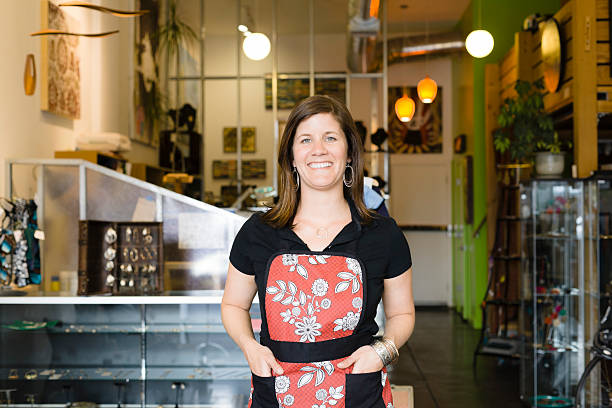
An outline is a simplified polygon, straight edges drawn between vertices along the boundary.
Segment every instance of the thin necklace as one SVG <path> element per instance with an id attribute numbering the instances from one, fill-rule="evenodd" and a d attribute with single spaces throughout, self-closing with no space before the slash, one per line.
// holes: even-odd
<path id="1" fill-rule="evenodd" d="M 329 234 L 328 229 L 325 227 L 320 227 L 316 229 L 316 237 L 322 239 L 327 239 Z"/>

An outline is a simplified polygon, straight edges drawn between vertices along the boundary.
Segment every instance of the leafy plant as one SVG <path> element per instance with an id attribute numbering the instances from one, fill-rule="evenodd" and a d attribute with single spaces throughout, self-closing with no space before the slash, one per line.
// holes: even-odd
<path id="1" fill-rule="evenodd" d="M 571 141 L 567 141 L 565 142 L 559 138 L 558 133 L 555 131 L 552 140 L 539 140 L 536 144 L 537 151 L 542 151 L 557 154 L 561 153 L 564 143 L 568 149 L 573 146 Z"/>
<path id="2" fill-rule="evenodd" d="M 494 134 L 494 148 L 501 153 L 508 151 L 512 160 L 518 162 L 529 161 L 536 150 L 550 150 L 551 152 L 560 151 L 562 144 L 554 130 L 553 119 L 544 111 L 543 92 L 544 86 L 542 80 L 533 83 L 519 80 L 514 87 L 517 93 L 517 98 L 507 98 L 504 102 L 498 120 L 500 127 Z"/>
<path id="3" fill-rule="evenodd" d="M 192 28 L 181 20 L 177 14 L 177 0 L 172 0 L 169 4 L 169 8 L 168 19 L 165 24 L 161 26 L 156 34 L 159 43 L 160 51 L 166 51 L 169 57 L 175 56 L 175 75 L 179 77 L 180 71 L 180 54 L 179 52 L 181 45 L 189 43 L 198 39 Z M 179 81 L 175 80 L 176 104 L 175 111 L 175 123 L 178 128 Z"/>
<path id="4" fill-rule="evenodd" d="M 178 55 L 181 44 L 196 40 L 197 38 L 196 34 L 190 26 L 181 21 L 177 14 L 177 4 L 176 0 L 172 0 L 169 4 L 169 8 L 168 19 L 165 25 L 161 26 L 158 31 L 157 36 L 161 50 L 166 50 L 169 56 L 176 55 L 178 64 Z"/>

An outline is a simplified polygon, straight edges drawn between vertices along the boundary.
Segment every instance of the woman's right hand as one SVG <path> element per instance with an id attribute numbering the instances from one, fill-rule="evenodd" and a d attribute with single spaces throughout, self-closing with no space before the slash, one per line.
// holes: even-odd
<path id="1" fill-rule="evenodd" d="M 244 348 L 244 353 L 251 370 L 255 375 L 262 377 L 270 377 L 273 375 L 283 375 L 283 370 L 279 363 L 276 360 L 272 352 L 269 348 L 258 343 L 257 341 L 253 340 L 248 343 Z"/>

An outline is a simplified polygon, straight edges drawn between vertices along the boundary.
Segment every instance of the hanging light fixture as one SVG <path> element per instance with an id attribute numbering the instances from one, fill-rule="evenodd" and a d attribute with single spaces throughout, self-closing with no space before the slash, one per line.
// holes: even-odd
<path id="1" fill-rule="evenodd" d="M 436 97 L 437 93 L 437 83 L 427 75 L 424 78 L 420 80 L 417 86 L 417 91 L 419 99 L 424 103 L 428 104 L 433 102 Z M 426 28 L 426 43 L 428 43 L 429 27 L 429 21 L 427 21 Z M 426 72 L 427 70 L 428 60 L 428 56 L 426 54 Z"/>
<path id="2" fill-rule="evenodd" d="M 437 93 L 437 83 L 427 75 L 427 76 L 418 82 L 417 89 L 418 95 L 420 100 L 424 103 L 432 103 L 436 97 Z"/>
<path id="3" fill-rule="evenodd" d="M 466 37 L 466 48 L 469 54 L 476 58 L 483 58 L 490 54 L 494 47 L 494 39 L 490 32 L 481 28 L 473 31 Z M 479 22 L 478 26 L 482 28 L 482 0 L 479 3 Z"/>
<path id="4" fill-rule="evenodd" d="M 403 96 L 396 101 L 395 106 L 395 112 L 398 118 L 402 122 L 409 122 L 412 118 L 415 112 L 415 103 L 413 99 L 407 96 L 406 90 L 404 89 Z"/>
<path id="5" fill-rule="evenodd" d="M 398 118 L 402 122 L 409 122 L 412 118 L 415 112 L 416 106 L 414 100 L 407 95 L 407 89 L 403 87 L 403 96 L 395 101 L 395 112 Z M 402 41 L 402 49 L 403 47 L 403 40 L 406 36 L 404 31 Z M 404 21 L 404 25 L 407 25 L 406 21 Z M 403 27 L 405 32 L 405 28 L 407 27 Z"/>
<path id="6" fill-rule="evenodd" d="M 271 45 L 270 41 L 266 35 L 262 33 L 251 33 L 247 31 L 245 34 L 246 38 L 244 39 L 242 47 L 245 54 L 248 58 L 257 61 L 261 60 L 265 58 L 269 55 L 271 49 Z"/>
<path id="7" fill-rule="evenodd" d="M 490 54 L 494 47 L 494 40 L 492 35 L 488 31 L 484 30 L 475 30 L 468 35 L 466 39 L 466 48 L 469 54 L 476 58 L 481 58 L 485 57 Z"/>

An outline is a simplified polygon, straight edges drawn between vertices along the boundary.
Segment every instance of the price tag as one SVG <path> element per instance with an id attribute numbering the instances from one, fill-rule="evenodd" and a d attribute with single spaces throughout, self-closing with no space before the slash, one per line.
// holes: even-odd
<path id="1" fill-rule="evenodd" d="M 40 230 L 36 230 L 34 233 L 34 238 L 40 240 L 45 240 L 45 235 L 44 231 Z"/>

